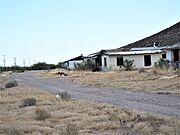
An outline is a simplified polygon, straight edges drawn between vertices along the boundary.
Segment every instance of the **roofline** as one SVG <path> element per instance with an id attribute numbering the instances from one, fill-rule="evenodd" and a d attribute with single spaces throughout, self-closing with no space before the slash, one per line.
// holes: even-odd
<path id="1" fill-rule="evenodd" d="M 173 25 L 158 32 L 149 36 L 136 41 L 122 46 L 123 47 L 115 48 L 118 50 L 122 50 L 120 49 L 124 50 L 125 49 L 126 50 L 134 48 L 132 47 L 127 47 L 133 44 L 135 44 L 142 41 L 153 37 L 154 36 L 155 36 L 163 32 L 167 31 L 167 30 L 172 28 L 180 23 L 180 21 L 178 22 L 177 23 Z M 163 46 L 165 46 L 164 44 Z"/>
<path id="2" fill-rule="evenodd" d="M 152 50 L 150 51 L 130 51 L 126 52 L 112 53 L 106 53 L 105 55 L 113 56 L 117 55 L 121 56 L 128 55 L 138 55 L 151 54 L 161 53 L 163 51 L 161 50 Z"/>
<path id="3" fill-rule="evenodd" d="M 69 61 L 73 61 L 77 60 L 75 61 L 79 60 L 83 60 L 84 58 L 84 56 L 82 55 L 75 57 L 71 59 L 67 60 L 61 63 L 65 63 Z"/>

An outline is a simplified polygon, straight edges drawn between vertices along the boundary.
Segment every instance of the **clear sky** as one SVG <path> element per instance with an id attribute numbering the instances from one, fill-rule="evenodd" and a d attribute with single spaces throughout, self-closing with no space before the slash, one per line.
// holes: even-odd
<path id="1" fill-rule="evenodd" d="M 38 61 L 57 64 L 59 62 L 82 54 L 86 55 L 103 49 L 108 49 L 117 48 L 158 32 L 180 21 L 180 0 L 0 0 L 0 65 L 3 65 L 2 59 L 2 55 L 6 54 L 6 65 L 14 65 L 13 58 L 16 57 L 18 65 L 22 65 L 24 57 L 26 61 L 26 65 L 29 65 L 29 57 L 32 64 Z"/>

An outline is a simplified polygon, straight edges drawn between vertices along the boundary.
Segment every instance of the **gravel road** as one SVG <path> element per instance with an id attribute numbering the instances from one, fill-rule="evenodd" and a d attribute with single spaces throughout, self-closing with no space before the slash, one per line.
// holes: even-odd
<path id="1" fill-rule="evenodd" d="M 57 93 L 61 91 L 67 91 L 71 94 L 73 98 L 78 99 L 82 99 L 93 100 L 93 101 L 109 103 L 115 105 L 123 107 L 130 109 L 133 109 L 142 111 L 150 113 L 162 115 L 173 116 L 179 118 L 180 118 L 180 96 L 172 95 L 169 94 L 163 95 L 149 93 L 131 92 L 126 90 L 104 89 L 95 88 L 89 87 L 85 87 L 78 85 L 71 84 L 64 81 L 63 82 L 63 78 L 41 78 L 36 76 L 35 73 L 37 72 L 26 72 L 18 74 L 13 74 L 12 79 L 15 79 L 21 83 L 19 84 L 24 84 L 33 87 L 44 90 L 49 91 L 53 93 Z"/>

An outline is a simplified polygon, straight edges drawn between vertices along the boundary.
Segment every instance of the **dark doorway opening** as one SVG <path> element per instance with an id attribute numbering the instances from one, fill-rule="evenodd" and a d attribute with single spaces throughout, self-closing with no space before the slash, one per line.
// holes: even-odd
<path id="1" fill-rule="evenodd" d="M 151 66 L 151 55 L 144 55 L 144 65 L 147 66 Z"/>
<path id="2" fill-rule="evenodd" d="M 179 59 L 179 51 L 180 50 L 176 49 L 174 50 L 173 51 L 174 60 L 175 62 L 179 61 L 180 57 Z"/>
<path id="3" fill-rule="evenodd" d="M 117 57 L 117 66 L 123 66 L 123 57 Z"/>
<path id="4" fill-rule="evenodd" d="M 108 59 L 104 58 L 104 65 L 106 68 L 107 64 L 107 60 Z"/>
<path id="5" fill-rule="evenodd" d="M 101 70 L 102 62 L 101 57 L 97 57 L 96 59 L 95 57 L 95 67 L 94 71 L 100 71 Z"/>
<path id="6" fill-rule="evenodd" d="M 164 54 L 166 53 L 162 54 L 162 58 L 165 59 L 166 59 L 166 54 Z"/>

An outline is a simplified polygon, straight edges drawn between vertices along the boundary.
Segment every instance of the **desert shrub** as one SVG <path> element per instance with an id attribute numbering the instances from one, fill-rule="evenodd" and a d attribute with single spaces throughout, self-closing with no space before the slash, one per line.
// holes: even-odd
<path id="1" fill-rule="evenodd" d="M 153 72 L 154 75 L 157 75 L 158 73 L 158 71 L 154 69 Z"/>
<path id="2" fill-rule="evenodd" d="M 126 70 L 127 71 L 131 71 L 135 66 L 134 64 L 133 66 L 134 60 L 130 60 L 126 59 L 123 61 L 123 65 Z"/>
<path id="3" fill-rule="evenodd" d="M 32 70 L 46 70 L 53 69 L 57 68 L 57 66 L 53 64 L 47 64 L 44 62 L 40 62 L 35 64 L 34 64 L 29 68 Z"/>
<path id="4" fill-rule="evenodd" d="M 180 69 L 175 69 L 177 70 L 173 73 L 176 75 L 180 76 Z"/>
<path id="5" fill-rule="evenodd" d="M 96 67 L 94 63 L 90 60 L 85 61 L 87 62 L 77 63 L 74 65 L 76 70 L 89 71 L 87 70 L 93 71 L 97 68 Z"/>
<path id="6" fill-rule="evenodd" d="M 79 130 L 77 126 L 69 123 L 70 124 L 65 125 L 67 126 L 61 130 L 60 135 L 78 135 L 79 134 Z"/>
<path id="7" fill-rule="evenodd" d="M 10 127 L 10 128 L 4 130 L 4 133 L 7 135 L 23 135 L 24 134 L 23 131 L 22 131 L 19 129 L 14 127 Z"/>
<path id="8" fill-rule="evenodd" d="M 38 120 L 45 120 L 51 117 L 51 116 L 48 112 L 48 111 L 44 109 L 38 109 L 40 108 L 36 109 L 35 114 L 36 114 L 35 119 Z"/>
<path id="9" fill-rule="evenodd" d="M 141 68 L 137 71 L 140 73 L 146 73 L 146 70 L 143 68 Z"/>
<path id="10" fill-rule="evenodd" d="M 0 91 L 6 90 L 2 87 L 0 87 Z"/>
<path id="11" fill-rule="evenodd" d="M 164 69 L 168 69 L 170 66 L 170 62 L 171 61 L 167 60 L 161 58 L 156 62 L 155 63 L 155 67 L 157 68 Z"/>
<path id="12" fill-rule="evenodd" d="M 11 81 L 5 84 L 5 88 L 10 88 L 18 86 L 18 84 L 16 80 L 12 81 Z"/>
<path id="13" fill-rule="evenodd" d="M 22 104 L 19 106 L 22 107 L 32 106 L 36 105 L 36 99 L 34 98 L 27 98 L 23 100 L 22 99 Z"/>
<path id="14" fill-rule="evenodd" d="M 57 94 L 59 95 L 61 99 L 66 101 L 70 100 L 71 96 L 70 95 L 66 90 L 65 92 L 61 92 Z"/>

